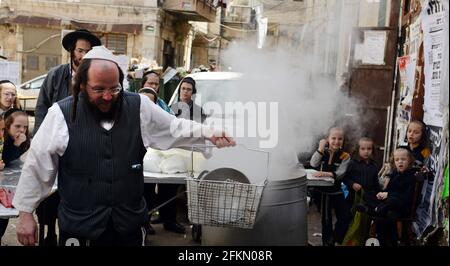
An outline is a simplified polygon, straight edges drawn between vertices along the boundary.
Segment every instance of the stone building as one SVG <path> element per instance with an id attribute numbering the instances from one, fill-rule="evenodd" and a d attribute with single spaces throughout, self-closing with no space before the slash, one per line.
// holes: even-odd
<path id="1" fill-rule="evenodd" d="M 215 5 L 217 1 L 205 0 L 80 0 L 53 0 L 44 1 L 26 0 L 1 0 L 0 5 L 0 46 L 2 50 L 2 54 L 10 60 L 19 62 L 22 82 L 47 72 L 51 67 L 68 61 L 68 54 L 61 46 L 61 38 L 69 30 L 84 28 L 89 30 L 100 37 L 104 45 L 113 50 L 118 54 L 124 54 L 131 58 L 144 59 L 155 62 L 164 68 L 168 66 L 190 68 L 192 37 L 192 26 L 189 21 L 212 22 L 216 20 L 217 9 Z"/>

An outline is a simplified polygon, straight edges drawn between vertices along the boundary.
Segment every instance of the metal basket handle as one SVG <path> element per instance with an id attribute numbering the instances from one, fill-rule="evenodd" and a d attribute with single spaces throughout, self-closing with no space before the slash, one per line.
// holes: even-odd
<path id="1" fill-rule="evenodd" d="M 194 178 L 194 154 L 195 148 L 203 148 L 201 149 L 210 148 L 217 148 L 215 145 L 211 144 L 193 144 L 191 147 L 191 166 L 190 177 Z M 248 150 L 254 151 L 257 152 L 264 153 L 267 155 L 267 159 L 266 176 L 264 182 L 264 184 L 266 184 L 268 180 L 269 175 L 269 171 L 270 153 L 268 152 L 263 150 L 252 148 L 248 148 L 246 145 L 242 144 L 236 144 L 236 146 L 240 146 Z"/>

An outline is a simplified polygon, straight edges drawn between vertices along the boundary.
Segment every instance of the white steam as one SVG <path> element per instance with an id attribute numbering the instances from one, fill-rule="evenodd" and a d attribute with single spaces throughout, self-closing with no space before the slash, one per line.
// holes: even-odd
<path id="1" fill-rule="evenodd" d="M 330 74 L 324 74 L 322 55 L 316 56 L 311 52 L 312 48 L 307 46 L 300 49 L 292 49 L 280 42 L 276 48 L 256 49 L 255 40 L 248 40 L 233 43 L 223 55 L 222 63 L 226 66 L 231 67 L 232 71 L 243 73 L 243 77 L 239 82 L 239 94 L 235 98 L 242 102 L 266 102 L 268 106 L 270 102 L 278 102 L 278 141 L 277 146 L 266 150 L 270 152 L 270 167 L 269 180 L 280 180 L 289 178 L 298 177 L 298 170 L 300 163 L 298 157 L 305 154 L 311 154 L 317 148 L 319 139 L 326 135 L 329 128 L 336 125 L 343 126 L 344 117 L 350 113 L 356 114 L 356 104 L 350 102 L 346 96 L 342 93 L 335 79 L 335 72 Z M 266 165 L 263 159 L 245 155 L 238 149 L 230 149 L 221 160 L 227 160 L 226 165 L 239 165 L 238 169 L 247 174 L 256 170 L 260 172 L 252 175 L 265 176 L 264 169 L 258 166 Z M 249 147 L 258 148 L 259 138 L 237 138 L 238 143 L 242 143 Z M 305 32 L 299 32 L 306 44 L 310 44 Z M 251 181 L 259 181 L 262 179 L 250 175 Z M 268 120 L 270 115 L 266 112 L 266 116 Z"/>

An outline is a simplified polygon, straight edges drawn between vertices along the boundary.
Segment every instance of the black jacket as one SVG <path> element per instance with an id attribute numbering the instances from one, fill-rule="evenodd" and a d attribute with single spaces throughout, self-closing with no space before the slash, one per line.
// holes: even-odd
<path id="1" fill-rule="evenodd" d="M 398 201 L 403 212 L 408 212 L 412 204 L 413 199 L 414 195 L 414 191 L 416 182 L 416 178 L 415 173 L 417 172 L 413 169 L 410 169 L 401 173 L 394 170 L 390 175 L 390 179 L 386 188 L 384 191 L 388 193 L 388 199 Z"/>
<path id="2" fill-rule="evenodd" d="M 54 103 L 65 98 L 71 94 L 70 90 L 70 86 L 72 78 L 70 64 L 64 64 L 55 67 L 50 70 L 47 75 L 42 85 L 40 90 L 39 95 L 36 106 L 35 115 L 35 121 L 34 134 L 36 133 L 45 117 L 49 109 L 52 105 Z"/>
<path id="3" fill-rule="evenodd" d="M 324 187 L 318 188 L 322 191 L 327 192 L 334 192 L 341 191 L 341 182 L 344 177 L 347 170 L 348 165 L 350 161 L 350 155 L 347 153 L 341 150 L 333 154 L 332 158 L 331 163 L 329 163 L 331 154 L 329 150 L 325 150 L 324 153 L 320 153 L 317 149 L 311 158 L 310 163 L 313 168 L 319 171 L 332 172 L 335 180 L 334 185 L 330 187 Z"/>
<path id="4" fill-rule="evenodd" d="M 400 146 L 410 151 L 411 151 L 412 154 L 415 160 L 415 166 L 419 168 L 423 166 L 425 164 L 426 166 L 426 158 L 427 160 L 430 155 L 430 149 L 421 145 L 413 149 L 408 145 L 405 146 Z"/>
<path id="5" fill-rule="evenodd" d="M 8 137 L 5 141 L 4 144 L 2 156 L 2 159 L 6 166 L 8 166 L 10 162 L 11 162 L 19 158 L 22 154 L 26 152 L 29 147 L 29 143 L 25 142 L 20 145 L 19 147 L 15 146 L 12 139 Z"/>
<path id="6" fill-rule="evenodd" d="M 378 168 L 375 162 L 371 159 L 368 164 L 362 160 L 352 159 L 347 169 L 345 176 L 343 180 L 344 184 L 348 187 L 350 194 L 349 202 L 353 201 L 355 192 L 352 187 L 354 183 L 360 184 L 365 192 L 373 192 L 375 193 L 380 191 L 380 187 L 378 177 Z"/>
<path id="7" fill-rule="evenodd" d="M 203 123 L 206 118 L 206 116 L 204 113 L 203 109 L 192 101 L 188 103 L 183 102 L 179 101 L 181 102 L 174 103 L 171 107 L 172 110 L 178 118 L 182 118 L 195 121 L 199 123 Z"/>

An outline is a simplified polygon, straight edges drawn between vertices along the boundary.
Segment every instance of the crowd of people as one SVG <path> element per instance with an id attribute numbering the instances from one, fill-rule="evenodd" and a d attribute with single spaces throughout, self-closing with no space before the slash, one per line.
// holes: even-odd
<path id="1" fill-rule="evenodd" d="M 320 140 L 318 148 L 311 157 L 310 166 L 318 170 L 314 175 L 318 177 L 332 177 L 335 181 L 333 186 L 319 187 L 312 191 L 312 195 L 316 203 L 322 207 L 320 211 L 322 215 L 322 241 L 324 246 L 364 244 L 360 241 L 355 243 L 354 238 L 367 239 L 369 235 L 370 223 L 374 222 L 376 229 L 376 236 L 381 245 L 388 246 L 398 245 L 398 233 L 396 223 L 399 218 L 407 218 L 414 214 L 414 198 L 417 197 L 416 185 L 421 182 L 430 175 L 426 168 L 426 161 L 430 154 L 430 150 L 427 146 L 426 125 L 420 121 L 411 121 L 408 126 L 406 136 L 407 145 L 397 147 L 393 152 L 387 169 L 380 169 L 374 160 L 375 145 L 373 139 L 366 137 L 360 138 L 352 155 L 342 150 L 344 142 L 344 129 L 337 127 L 331 128 L 326 139 Z M 357 212 L 363 213 L 373 218 L 355 220 Z M 355 230 L 349 228 L 350 223 L 354 227 L 364 228 L 355 235 Z M 332 216 L 332 210 L 334 210 L 336 221 L 333 229 Z"/>
<path id="2" fill-rule="evenodd" d="M 218 147 L 234 146 L 234 140 L 223 132 L 204 128 L 203 122 L 206 117 L 201 107 L 192 102 L 197 90 L 195 80 L 187 76 L 180 81 L 178 101 L 170 107 L 159 97 L 160 77 L 158 73 L 151 70 L 145 73 L 139 95 L 122 90 L 124 76 L 113 53 L 105 48 L 97 37 L 86 30 L 76 30 L 63 37 L 62 45 L 70 54 L 70 62 L 51 69 L 43 83 L 36 106 L 34 136 L 31 141 L 28 125 L 28 114 L 21 110 L 15 85 L 7 80 L 0 81 L 0 171 L 28 151 L 27 156 L 12 205 L 20 211 L 17 231 L 18 241 L 24 245 L 34 245 L 37 241 L 37 225 L 32 213 L 37 212 L 39 224 L 48 226 L 43 245 L 57 245 L 56 219 L 59 219 L 59 245 L 67 245 L 66 240 L 76 238 L 79 245 L 142 245 L 145 234 L 154 234 L 148 210 L 174 197 L 179 189 L 179 185 L 165 184 L 143 184 L 143 157 L 148 146 L 164 150 L 170 148 L 209 140 Z M 321 140 L 310 161 L 310 165 L 318 171 L 314 174 L 319 177 L 332 177 L 335 181 L 333 186 L 315 188 L 313 196 L 316 202 L 321 205 L 323 245 L 345 245 L 349 227 L 357 212 L 387 219 L 377 223 L 377 236 L 383 245 L 395 245 L 397 234 L 394 219 L 410 215 L 417 176 L 424 172 L 426 161 L 430 153 L 426 143 L 426 125 L 419 121 L 411 121 L 408 127 L 406 137 L 408 145 L 396 148 L 392 154 L 391 167 L 381 179 L 379 166 L 374 161 L 375 144 L 369 137 L 360 137 L 353 155 L 343 150 L 345 135 L 343 128 L 334 127 L 329 130 L 327 138 Z M 162 223 L 165 229 L 176 233 L 185 234 L 185 227 L 176 221 L 176 204 L 172 202 L 159 209 L 159 218 L 152 223 Z M 202 138 L 173 137 L 169 129 L 174 122 L 180 130 L 200 131 L 204 133 Z M 8 219 L 0 219 L 0 239 L 8 224 Z M 50 193 L 57 177 L 59 191 Z M 337 221 L 333 226 L 333 211 Z"/>
<path id="3" fill-rule="evenodd" d="M 42 245 L 65 245 L 72 244 L 88 246 L 123 245 L 128 246 L 143 245 L 149 223 L 147 206 L 154 202 L 144 200 L 143 159 L 148 147 L 164 150 L 174 147 L 191 145 L 208 141 L 220 148 L 235 145 L 234 140 L 220 129 L 211 128 L 191 120 L 177 118 L 171 109 L 158 97 L 159 75 L 156 83 L 152 73 L 148 73 L 149 81 L 144 83 L 155 98 L 123 91 L 124 74 L 119 67 L 117 57 L 109 50 L 101 45 L 101 41 L 87 30 L 76 30 L 64 36 L 61 44 L 70 54 L 70 62 L 51 69 L 42 85 L 36 107 L 34 135 L 31 141 L 28 129 L 28 116 L 20 107 L 15 86 L 11 81 L 1 81 L 0 94 L 2 160 L 0 165 L 2 169 L 26 152 L 26 157 L 12 204 L 19 212 L 17 235 L 19 242 L 24 245 L 35 245 L 37 241 L 37 224 L 32 214 L 36 211 L 40 225 L 47 225 L 47 234 Z M 165 229 L 181 233 L 184 229 L 172 219 L 173 212 L 169 211 L 162 217 Z M 8 223 L 8 219 L 0 219 L 0 236 L 3 236 Z M 58 192 L 51 193 L 57 178 Z M 173 135 L 171 126 L 183 133 Z M 56 233 L 56 217 L 59 225 L 59 239 Z"/>

